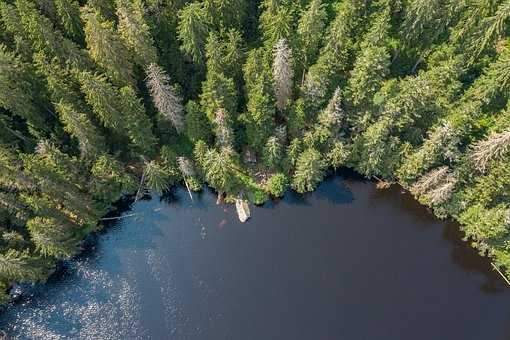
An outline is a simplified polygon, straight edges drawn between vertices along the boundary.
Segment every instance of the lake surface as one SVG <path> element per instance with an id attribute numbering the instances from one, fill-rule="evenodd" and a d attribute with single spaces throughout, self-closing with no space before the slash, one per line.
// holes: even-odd
<path id="1" fill-rule="evenodd" d="M 215 205 L 216 198 L 209 190 L 190 199 L 186 191 L 179 189 L 164 198 L 140 201 L 127 212 L 139 215 L 121 220 L 100 233 L 79 258 L 68 263 L 49 283 L 29 290 L 0 316 L 0 326 L 14 339 L 143 339 L 324 340 L 336 339 L 355 340 L 437 340 L 510 340 L 510 290 L 491 268 L 488 261 L 481 258 L 463 242 L 455 224 L 438 220 L 397 187 L 382 191 L 375 188 L 374 184 L 350 177 L 336 176 L 324 182 L 314 194 L 302 197 L 289 193 L 285 199 L 252 209 L 252 219 L 244 224 L 238 222 L 233 205 Z"/>

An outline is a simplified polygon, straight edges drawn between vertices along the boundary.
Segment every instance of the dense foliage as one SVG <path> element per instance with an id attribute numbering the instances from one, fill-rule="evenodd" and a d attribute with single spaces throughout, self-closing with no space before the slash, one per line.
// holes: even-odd
<path id="1" fill-rule="evenodd" d="M 313 191 L 329 170 L 348 166 L 368 177 L 404 186 L 440 217 L 450 216 L 461 222 L 466 238 L 510 275 L 510 41 L 510 1 L 501 0 L 121 0 L 0 0 L 0 290 L 5 301 L 9 287 L 16 283 L 45 281 L 54 269 L 56 261 L 76 255 L 85 236 L 96 229 L 113 202 L 127 194 L 139 195 L 147 189 L 162 193 L 180 181 L 193 190 L 200 190 L 204 181 L 228 198 L 242 193 L 257 205 L 270 197 L 281 197 L 289 187 L 301 193 Z"/>

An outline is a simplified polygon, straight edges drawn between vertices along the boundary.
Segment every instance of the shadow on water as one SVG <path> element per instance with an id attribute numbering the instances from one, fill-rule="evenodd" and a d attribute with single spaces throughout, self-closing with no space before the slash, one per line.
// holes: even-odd
<path id="1" fill-rule="evenodd" d="M 503 294 L 508 292 L 508 286 L 496 271 L 490 266 L 490 260 L 485 257 L 483 257 L 474 249 L 470 247 L 469 242 L 463 240 L 464 234 L 459 228 L 458 222 L 448 221 L 445 226 L 442 234 L 443 238 L 449 241 L 453 246 L 451 254 L 452 259 L 461 267 L 466 271 L 480 273 L 484 274 L 485 280 L 481 286 L 481 290 L 489 294 Z"/>
<path id="2" fill-rule="evenodd" d="M 438 222 L 438 218 L 432 213 L 430 209 L 425 206 L 420 204 L 410 193 L 399 185 L 391 185 L 389 188 L 380 190 L 374 188 L 372 195 L 372 199 L 377 200 L 395 202 L 404 212 L 411 214 L 416 218 L 431 223 L 429 224 L 422 224 L 428 227 L 432 227 Z"/>
<path id="3" fill-rule="evenodd" d="M 335 173 L 329 174 L 323 182 L 322 181 L 313 193 L 299 194 L 292 190 L 287 191 L 283 200 L 287 203 L 292 205 L 311 206 L 311 199 L 324 200 L 334 204 L 348 204 L 354 202 L 354 196 L 352 192 L 346 184 L 349 181 L 360 181 L 359 176 L 347 169 Z M 274 202 L 270 202 L 267 206 L 269 208 L 274 208 Z"/>
<path id="4" fill-rule="evenodd" d="M 426 223 L 416 223 L 412 227 L 429 229 L 434 228 L 443 228 L 442 238 L 447 241 L 453 246 L 451 252 L 451 258 L 465 271 L 470 272 L 474 272 L 484 275 L 485 281 L 480 285 L 480 289 L 487 293 L 495 294 L 502 293 L 508 293 L 509 288 L 502 278 L 491 266 L 489 259 L 480 255 L 477 251 L 470 246 L 469 241 L 464 240 L 464 233 L 461 231 L 458 223 L 449 219 L 442 221 L 437 218 L 430 209 L 420 204 L 409 192 L 398 185 L 392 185 L 390 188 L 382 190 L 374 189 L 370 198 L 377 201 L 394 202 L 403 212 L 411 214 L 415 218 Z"/>
<path id="5" fill-rule="evenodd" d="M 354 202 L 354 196 L 351 190 L 346 186 L 344 181 L 341 177 L 335 176 L 330 176 L 327 180 L 320 184 L 314 193 L 315 197 L 320 200 L 326 200 L 334 204 L 348 204 Z"/>

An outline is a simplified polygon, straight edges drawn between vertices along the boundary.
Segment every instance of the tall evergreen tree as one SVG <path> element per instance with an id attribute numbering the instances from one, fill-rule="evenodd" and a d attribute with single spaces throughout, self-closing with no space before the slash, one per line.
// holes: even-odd
<path id="1" fill-rule="evenodd" d="M 362 31 L 362 25 L 369 13 L 369 1 L 348 0 L 341 3 L 341 6 L 335 18 L 328 27 L 328 32 L 324 42 L 324 46 L 321 50 L 319 57 L 316 63 L 310 67 L 304 81 L 303 87 L 303 91 L 309 105 L 314 108 L 318 108 L 322 106 L 327 98 L 331 93 L 339 84 L 339 76 L 348 69 L 348 62 L 353 49 L 353 39 L 358 33 Z"/>
<path id="2" fill-rule="evenodd" d="M 113 83 L 119 86 L 134 84 L 133 71 L 133 66 L 128 51 L 114 28 L 114 23 L 110 21 L 105 21 L 94 9 L 87 7 L 82 7 L 82 18 L 85 23 L 84 32 L 85 30 L 85 38 L 90 55 L 94 60 L 106 73 Z"/>
<path id="3" fill-rule="evenodd" d="M 322 0 L 311 0 L 307 8 L 302 14 L 299 20 L 297 33 L 299 38 L 299 43 L 303 56 L 302 60 L 303 64 L 303 69 L 306 70 L 315 60 L 322 42 L 323 35 L 326 25 L 327 17 L 326 6 Z"/>
<path id="4" fill-rule="evenodd" d="M 163 115 L 164 118 L 170 120 L 177 131 L 180 133 L 184 130 L 184 108 L 182 104 L 182 99 L 177 92 L 175 88 L 170 85 L 170 78 L 162 68 L 156 64 L 153 63 L 148 66 L 146 83 L 154 103 L 159 112 Z"/>
<path id="5" fill-rule="evenodd" d="M 30 233 L 32 239 L 37 248 L 43 255 L 56 257 L 59 258 L 69 258 L 77 253 L 79 240 L 73 230 L 73 226 L 62 225 L 60 222 L 53 218 L 45 218 L 37 217 L 27 221 L 27 227 Z"/>
<path id="6" fill-rule="evenodd" d="M 157 52 L 154 46 L 154 42 L 149 29 L 145 16 L 145 9 L 141 0 L 116 0 L 117 6 L 118 27 L 117 27 L 120 37 L 123 39 L 124 45 L 128 47 L 133 59 L 135 63 L 143 67 L 145 67 L 152 63 L 157 63 Z"/>
<path id="7" fill-rule="evenodd" d="M 53 270 L 52 266 L 47 262 L 27 250 L 23 251 L 17 251 L 13 249 L 7 250 L 7 252 L 0 254 L 0 278 L 8 282 L 24 282 L 28 283 L 33 282 L 45 282 L 47 277 Z"/>
<path id="8" fill-rule="evenodd" d="M 29 37 L 24 28 L 18 11 L 15 5 L 4 2 L 0 2 L 0 13 L 5 35 L 11 39 L 12 39 L 13 48 L 17 54 L 18 54 L 26 61 L 30 61 L 32 56 L 33 50 Z"/>
<path id="9" fill-rule="evenodd" d="M 75 41 L 81 42 L 84 36 L 82 25 L 80 18 L 80 10 L 79 3 L 75 0 L 53 0 L 54 2 L 56 11 L 61 24 L 68 36 L 75 39 Z"/>
<path id="10" fill-rule="evenodd" d="M 94 75 L 88 72 L 81 72 L 78 75 L 82 90 L 85 95 L 87 103 L 92 107 L 94 112 L 105 127 L 109 128 L 119 135 L 128 137 L 137 151 L 147 155 L 154 154 L 154 147 L 156 140 L 152 132 L 151 123 L 146 115 L 143 106 L 133 90 L 130 86 L 126 86 L 118 90 L 114 87 L 102 76 L 98 75 Z"/>
<path id="11" fill-rule="evenodd" d="M 204 0 L 204 8 L 209 18 L 209 20 L 216 29 L 229 28 L 234 28 L 241 29 L 245 18 L 247 4 L 245 0 Z"/>
<path id="12" fill-rule="evenodd" d="M 38 10 L 33 2 L 26 0 L 15 0 L 20 19 L 27 36 L 31 43 L 35 51 L 40 52 L 52 57 L 56 57 L 62 65 L 69 64 L 78 67 L 90 67 L 90 62 L 86 54 L 72 41 L 64 37 L 60 31 L 56 29 L 50 19 L 45 16 Z"/>
<path id="13" fill-rule="evenodd" d="M 291 98 L 292 94 L 293 80 L 294 72 L 293 74 L 292 56 L 292 52 L 288 46 L 285 39 L 280 39 L 277 43 L 274 48 L 273 76 L 275 83 L 275 88 L 276 104 L 279 110 L 282 111 L 286 108 L 288 102 Z"/>
<path id="14" fill-rule="evenodd" d="M 0 72 L 0 105 L 14 114 L 27 120 L 33 131 L 37 134 L 37 131 L 44 131 L 48 129 L 45 120 L 46 113 L 41 109 L 37 108 L 36 92 L 38 91 L 36 77 L 33 71 L 29 65 L 21 61 L 19 57 L 7 50 L 6 45 L 0 44 L 0 68 L 3 72 Z"/>
<path id="15" fill-rule="evenodd" d="M 316 149 L 307 149 L 298 157 L 296 165 L 296 171 L 292 182 L 292 186 L 297 192 L 302 193 L 313 191 L 319 183 L 323 180 L 325 173 L 324 171 L 326 166 L 321 154 Z"/>
<path id="16" fill-rule="evenodd" d="M 198 2 L 191 2 L 179 11 L 179 19 L 178 34 L 182 45 L 181 46 L 182 51 L 196 63 L 199 64 L 203 64 L 205 56 L 205 45 L 207 40 L 209 29 L 209 24 L 206 11 L 204 5 Z"/>

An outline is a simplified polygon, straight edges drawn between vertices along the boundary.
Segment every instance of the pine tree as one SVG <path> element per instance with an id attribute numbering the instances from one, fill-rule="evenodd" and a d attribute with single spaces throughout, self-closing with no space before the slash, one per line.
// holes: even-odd
<path id="1" fill-rule="evenodd" d="M 82 7 L 82 19 L 85 23 L 85 40 L 91 57 L 106 73 L 113 83 L 119 86 L 134 84 L 133 71 L 133 65 L 128 52 L 114 28 L 113 22 L 104 20 L 96 11 L 88 7 Z"/>
<path id="2" fill-rule="evenodd" d="M 170 78 L 162 68 L 156 64 L 150 64 L 147 69 L 147 74 L 146 83 L 153 101 L 160 114 L 162 114 L 165 119 L 171 121 L 177 132 L 182 133 L 184 126 L 184 108 L 182 104 L 182 98 L 177 93 L 176 89 L 170 85 Z"/>

